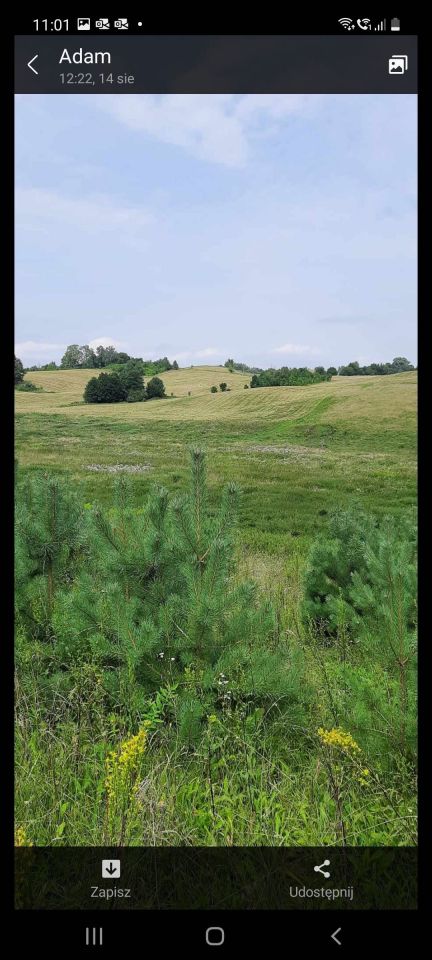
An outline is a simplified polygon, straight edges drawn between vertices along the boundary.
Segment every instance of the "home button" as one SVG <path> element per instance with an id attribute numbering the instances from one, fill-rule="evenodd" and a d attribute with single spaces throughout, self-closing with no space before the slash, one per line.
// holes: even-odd
<path id="1" fill-rule="evenodd" d="M 223 928 L 219 927 L 211 927 L 206 930 L 206 944 L 213 946 L 218 946 L 224 943 L 225 936 Z"/>

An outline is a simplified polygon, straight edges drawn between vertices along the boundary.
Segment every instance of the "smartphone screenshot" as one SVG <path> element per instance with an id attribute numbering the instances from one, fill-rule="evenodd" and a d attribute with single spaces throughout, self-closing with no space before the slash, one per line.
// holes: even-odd
<path id="1" fill-rule="evenodd" d="M 182 948 L 192 956 L 246 956 L 258 947 L 323 956 L 351 955 L 357 949 L 413 948 L 418 918 L 417 861 L 418 812 L 417 529 L 418 35 L 413 18 L 293 17 L 289 33 L 160 33 L 143 17 L 41 19 L 35 14 L 18 21 L 14 33 L 13 147 L 14 313 L 14 647 L 9 689 L 14 698 L 13 930 L 15 944 L 56 956 L 66 945 L 75 955 L 116 956 L 127 945 L 144 953 L 154 941 L 163 956 Z"/>

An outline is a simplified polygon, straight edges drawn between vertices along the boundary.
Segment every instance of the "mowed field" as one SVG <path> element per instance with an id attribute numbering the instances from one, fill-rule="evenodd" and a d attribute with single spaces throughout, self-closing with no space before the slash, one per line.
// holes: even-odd
<path id="1" fill-rule="evenodd" d="M 325 523 L 332 508 L 356 502 L 376 514 L 401 512 L 416 501 L 416 424 L 417 374 L 408 373 L 383 377 L 344 377 L 313 386 L 245 389 L 251 376 L 212 366 L 198 366 L 162 374 L 168 399 L 132 404 L 87 405 L 82 402 L 83 390 L 93 371 L 33 372 L 25 377 L 44 389 L 37 393 L 16 393 L 16 454 L 21 471 L 48 470 L 72 477 L 85 503 L 110 502 L 116 473 L 129 473 L 138 504 L 152 484 L 162 484 L 175 493 L 187 488 L 188 452 L 193 444 L 207 449 L 210 504 L 226 481 L 235 480 L 243 491 L 238 538 L 240 563 L 258 578 L 274 585 L 276 568 L 293 583 L 299 573 L 311 541 Z M 230 392 L 210 394 L 210 387 L 226 380 Z"/>

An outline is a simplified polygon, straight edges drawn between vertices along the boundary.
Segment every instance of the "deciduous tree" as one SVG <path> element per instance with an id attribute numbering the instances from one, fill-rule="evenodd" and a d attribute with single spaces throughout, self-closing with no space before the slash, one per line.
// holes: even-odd
<path id="1" fill-rule="evenodd" d="M 165 387 L 163 381 L 158 377 L 154 377 L 148 381 L 146 389 L 147 399 L 157 398 L 161 398 L 165 397 Z"/>
<path id="2" fill-rule="evenodd" d="M 15 356 L 14 359 L 14 368 L 15 372 L 14 374 L 15 378 L 14 382 L 17 384 L 22 382 L 24 378 L 24 370 L 23 365 L 20 359 Z"/>

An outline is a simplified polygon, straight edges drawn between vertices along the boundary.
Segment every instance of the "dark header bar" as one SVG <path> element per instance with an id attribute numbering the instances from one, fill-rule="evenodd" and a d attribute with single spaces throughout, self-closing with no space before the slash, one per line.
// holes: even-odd
<path id="1" fill-rule="evenodd" d="M 265 35 L 219 36 L 175 35 L 131 36 L 91 35 L 83 33 L 70 36 L 16 36 L 15 93 L 118 93 L 220 93 L 321 93 L 326 94 L 351 93 L 417 93 L 417 38 L 413 36 L 371 34 L 367 36 L 269 36 Z"/>

